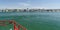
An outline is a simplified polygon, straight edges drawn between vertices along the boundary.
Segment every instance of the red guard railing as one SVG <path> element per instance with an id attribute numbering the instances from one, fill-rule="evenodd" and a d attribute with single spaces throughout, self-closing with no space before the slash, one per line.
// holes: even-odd
<path id="1" fill-rule="evenodd" d="M 22 28 L 24 30 L 28 30 L 26 28 L 19 24 L 15 21 L 13 20 L 9 20 L 9 22 L 8 20 L 9 24 L 13 24 L 14 28 L 14 30 L 20 30 Z M 5 26 L 8 25 L 4 23 L 7 22 L 7 20 L 0 20 L 0 26 Z M 18 26 L 16 26 L 17 23 Z"/>

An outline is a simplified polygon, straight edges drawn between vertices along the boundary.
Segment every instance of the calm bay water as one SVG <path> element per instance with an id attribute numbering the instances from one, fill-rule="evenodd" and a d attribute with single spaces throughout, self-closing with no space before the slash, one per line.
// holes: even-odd
<path id="1" fill-rule="evenodd" d="M 28 29 L 28 30 L 60 30 L 60 12 L 52 12 L 52 13 L 49 13 L 49 12 L 42 12 L 42 13 L 41 12 L 15 12 L 15 13 L 0 13 L 0 20 L 14 20 L 16 21 Z M 2 27 L 0 27 L 1 30 L 5 30 L 5 28 L 4 29 L 2 29 Z M 6 27 L 6 30 L 8 30 L 9 28 L 7 29 L 7 27 Z M 10 28 L 11 28 L 11 27 Z"/>

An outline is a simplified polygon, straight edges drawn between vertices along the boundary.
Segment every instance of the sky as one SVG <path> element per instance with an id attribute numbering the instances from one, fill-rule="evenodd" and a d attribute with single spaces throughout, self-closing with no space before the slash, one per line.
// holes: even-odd
<path id="1" fill-rule="evenodd" d="M 40 8 L 53 9 L 60 9 L 60 0 L 0 0 L 0 9 L 7 8 L 13 8 L 11 9 L 20 8 Z"/>

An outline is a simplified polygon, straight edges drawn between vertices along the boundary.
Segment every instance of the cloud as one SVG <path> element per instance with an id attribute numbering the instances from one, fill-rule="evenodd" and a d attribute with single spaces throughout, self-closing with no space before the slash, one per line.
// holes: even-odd
<path id="1" fill-rule="evenodd" d="M 26 3 L 19 3 L 19 5 L 25 7 L 30 6 L 30 4 Z"/>
<path id="2" fill-rule="evenodd" d="M 38 6 L 40 7 L 36 6 L 32 6 L 31 8 L 40 9 L 44 9 L 42 8 L 47 9 L 49 8 L 46 7 L 42 7 Z"/>

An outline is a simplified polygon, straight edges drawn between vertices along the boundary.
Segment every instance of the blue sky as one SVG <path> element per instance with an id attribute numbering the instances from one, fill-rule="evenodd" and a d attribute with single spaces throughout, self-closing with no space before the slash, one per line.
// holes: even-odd
<path id="1" fill-rule="evenodd" d="M 0 9 L 5 8 L 42 8 L 55 9 L 60 9 L 60 0 L 0 0 Z"/>

